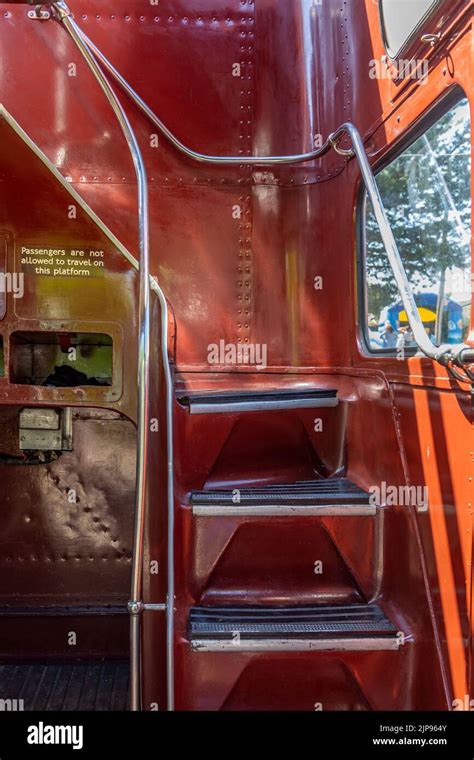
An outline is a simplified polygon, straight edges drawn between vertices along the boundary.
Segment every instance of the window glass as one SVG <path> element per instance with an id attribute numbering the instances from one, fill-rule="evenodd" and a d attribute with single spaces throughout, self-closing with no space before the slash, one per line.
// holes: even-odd
<path id="1" fill-rule="evenodd" d="M 388 52 L 392 55 L 397 54 L 428 11 L 438 3 L 438 0 L 380 0 L 380 11 L 385 41 Z"/>
<path id="2" fill-rule="evenodd" d="M 471 301 L 471 267 L 470 122 L 468 100 L 462 99 L 383 170 L 377 174 L 377 182 L 393 233 L 427 333 L 434 344 L 462 342 L 469 332 Z M 367 197 L 363 203 L 364 228 L 367 342 L 371 350 L 411 348 L 415 346 L 370 201 Z"/>

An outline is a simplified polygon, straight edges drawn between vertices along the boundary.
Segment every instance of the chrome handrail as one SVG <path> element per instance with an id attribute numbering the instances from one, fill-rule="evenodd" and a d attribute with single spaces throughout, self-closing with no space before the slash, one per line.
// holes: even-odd
<path id="1" fill-rule="evenodd" d="M 74 21 L 66 3 L 61 1 L 47 4 L 54 10 L 54 17 L 62 23 L 81 53 L 112 107 L 126 139 L 133 159 L 138 185 L 140 271 L 138 382 L 139 389 L 137 479 L 131 598 L 128 606 L 131 618 L 131 672 L 132 710 L 140 710 L 140 618 L 144 609 L 167 610 L 167 693 L 169 710 L 174 709 L 174 668 L 173 645 L 174 623 L 174 494 L 173 471 L 173 389 L 168 353 L 168 310 L 166 298 L 156 279 L 149 276 L 149 232 L 148 191 L 145 165 L 136 137 L 121 104 L 100 67 L 100 63 L 140 109 L 180 152 L 195 161 L 217 165 L 278 165 L 305 162 L 317 159 L 333 148 L 339 155 L 357 158 L 366 189 L 372 204 L 386 251 L 415 340 L 421 352 L 453 370 L 452 364 L 461 367 L 474 362 L 474 349 L 464 344 L 434 346 L 425 331 L 382 200 L 359 133 L 353 124 L 347 122 L 330 134 L 321 148 L 310 152 L 284 156 L 215 156 L 199 153 L 185 146 L 161 121 Z M 158 294 L 160 304 L 162 353 L 166 387 L 168 499 L 168 592 L 166 604 L 145 605 L 141 599 L 143 564 L 143 545 L 147 479 L 146 462 L 148 446 L 150 316 L 149 286 Z M 348 135 L 354 150 L 340 148 L 339 144 L 344 135 Z M 472 379 L 472 373 L 466 368 L 467 375 Z"/>
<path id="2" fill-rule="evenodd" d="M 340 129 L 349 135 L 361 172 L 364 183 L 373 208 L 387 256 L 395 278 L 403 305 L 408 317 L 408 321 L 415 340 L 420 350 L 428 357 L 444 365 L 448 365 L 452 362 L 459 366 L 474 361 L 474 349 L 465 344 L 443 344 L 436 346 L 432 343 L 425 329 L 398 249 L 376 181 L 367 157 L 360 134 L 352 123 L 344 123 Z"/>
<path id="3" fill-rule="evenodd" d="M 144 525 L 147 494 L 147 462 L 150 418 L 149 411 L 149 393 L 150 377 L 149 368 L 150 346 L 150 294 L 149 271 L 149 205 L 146 169 L 138 142 L 124 109 L 83 38 L 66 3 L 56 2 L 52 4 L 57 18 L 62 24 L 77 47 L 105 95 L 113 110 L 123 132 L 131 154 L 137 178 L 138 206 L 139 258 L 139 307 L 138 311 L 139 329 L 138 364 L 137 452 L 135 512 L 132 565 L 131 598 L 128 604 L 130 620 L 131 674 L 131 710 L 140 710 L 140 646 L 141 630 L 140 619 L 143 608 L 141 597 L 142 590 Z"/>
<path id="4" fill-rule="evenodd" d="M 424 355 L 446 366 L 453 364 L 461 367 L 474 361 L 474 349 L 466 344 L 443 344 L 437 347 L 429 339 L 420 316 L 409 281 L 394 238 L 383 202 L 365 151 L 361 137 L 355 126 L 348 122 L 343 124 L 334 132 L 330 134 L 321 148 L 312 152 L 290 156 L 213 156 L 200 153 L 188 148 L 171 132 L 105 56 L 82 31 L 83 39 L 101 64 L 151 122 L 167 137 L 177 150 L 195 161 L 219 165 L 240 164 L 249 165 L 277 165 L 311 161 L 324 155 L 332 147 L 338 154 L 349 158 L 355 155 L 358 161 L 365 187 L 372 203 L 386 252 L 393 272 L 415 341 Z M 345 133 L 349 136 L 354 149 L 343 149 L 338 146 Z"/>
<path id="5" fill-rule="evenodd" d="M 0 116 L 43 164 L 65 191 L 70 194 L 74 201 L 110 241 L 119 254 L 124 257 L 127 262 L 134 270 L 139 271 L 139 262 L 104 223 L 102 219 L 98 216 L 45 154 L 7 110 L 4 105 L 0 103 Z M 162 314 L 161 337 L 162 359 L 165 371 L 165 382 L 167 433 L 167 453 L 168 485 L 167 504 L 174 504 L 173 481 L 173 464 L 172 447 L 173 425 L 172 410 L 173 388 L 169 361 L 167 353 L 168 321 L 168 306 L 163 291 L 151 274 L 149 280 L 150 289 L 158 297 Z M 144 602 L 142 611 L 168 611 L 167 604 L 157 604 Z M 171 544 L 169 562 L 173 564 L 173 545 Z M 172 538 L 174 529 L 171 522 L 169 530 Z M 174 576 L 168 588 L 174 589 Z M 171 614 L 171 633 L 170 640 L 172 640 L 172 626 L 173 620 Z M 173 521 L 173 512 L 171 516 Z"/>
<path id="6" fill-rule="evenodd" d="M 138 107 L 179 152 L 196 162 L 217 165 L 233 165 L 237 164 L 246 165 L 282 165 L 306 162 L 314 160 L 322 156 L 331 149 L 332 145 L 329 137 L 320 148 L 304 153 L 289 155 L 259 156 L 219 156 L 203 154 L 188 147 L 177 138 L 171 131 L 149 107 L 146 103 L 130 85 L 88 36 L 81 29 L 81 34 L 84 41 L 102 65 Z"/>

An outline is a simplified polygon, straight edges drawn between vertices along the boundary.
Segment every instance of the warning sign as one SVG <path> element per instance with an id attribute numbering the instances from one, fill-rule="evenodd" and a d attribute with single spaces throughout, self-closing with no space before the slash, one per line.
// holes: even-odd
<path id="1" fill-rule="evenodd" d="M 20 246 L 20 257 L 21 269 L 24 273 L 37 276 L 89 278 L 103 276 L 105 269 L 105 252 L 99 249 L 81 248 L 62 248 L 32 247 Z"/>

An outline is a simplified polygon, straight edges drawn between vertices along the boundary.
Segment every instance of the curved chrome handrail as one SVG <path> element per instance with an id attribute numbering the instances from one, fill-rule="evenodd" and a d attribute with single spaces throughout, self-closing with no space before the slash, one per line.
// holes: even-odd
<path id="1" fill-rule="evenodd" d="M 173 647 L 174 612 L 174 518 L 172 382 L 168 353 L 168 311 L 166 298 L 156 279 L 149 277 L 149 239 L 148 192 L 145 166 L 137 140 L 123 108 L 101 69 L 99 62 L 151 121 L 182 154 L 195 161 L 217 165 L 280 165 L 311 161 L 322 156 L 332 148 L 340 155 L 347 157 L 356 156 L 367 192 L 371 201 L 386 251 L 415 340 L 421 352 L 451 369 L 453 364 L 463 368 L 472 381 L 472 372 L 463 365 L 474 363 L 474 349 L 464 344 L 433 346 L 425 330 L 388 219 L 387 215 L 358 130 L 349 122 L 343 124 L 334 132 L 330 134 L 321 148 L 307 153 L 284 156 L 213 156 L 199 153 L 185 146 L 160 120 L 73 20 L 71 11 L 63 1 L 48 4 L 54 11 L 54 17 L 62 23 L 83 56 L 113 109 L 123 131 L 132 155 L 138 183 L 140 270 L 140 295 L 139 310 L 140 332 L 138 363 L 139 398 L 138 431 L 137 485 L 132 576 L 132 598 L 129 604 L 131 619 L 131 657 L 132 709 L 140 709 L 140 616 L 145 606 L 141 600 L 144 523 L 146 503 L 146 459 L 148 444 L 149 364 L 150 322 L 149 286 L 157 293 L 160 301 L 162 350 L 166 387 L 168 494 L 168 596 L 166 605 L 153 605 L 154 609 L 167 609 L 167 653 L 168 709 L 174 709 L 174 676 Z M 346 133 L 353 144 L 353 150 L 340 148 L 339 143 Z"/>
<path id="2" fill-rule="evenodd" d="M 461 367 L 474 361 L 474 349 L 465 344 L 443 344 L 437 347 L 430 341 L 425 329 L 389 223 L 385 209 L 359 133 L 355 126 L 348 122 L 343 124 L 334 132 L 330 134 L 321 148 L 313 152 L 291 156 L 213 156 L 199 153 L 185 146 L 166 126 L 104 55 L 85 34 L 81 32 L 84 41 L 105 69 L 153 124 L 166 136 L 175 148 L 188 157 L 195 161 L 217 165 L 241 164 L 260 165 L 278 165 L 310 161 L 323 156 L 331 147 L 341 156 L 349 158 L 355 155 L 358 161 L 365 187 L 372 203 L 388 258 L 393 272 L 415 341 L 424 355 L 446 366 L 453 364 Z M 353 149 L 340 149 L 339 144 L 345 133 L 349 136 Z"/>
<path id="3" fill-rule="evenodd" d="M 459 366 L 474 361 L 474 349 L 464 344 L 443 344 L 436 346 L 431 342 L 425 329 L 393 234 L 381 196 L 367 157 L 360 134 L 352 123 L 344 123 L 340 129 L 349 135 L 357 158 L 366 190 L 371 201 L 384 245 L 398 288 L 413 336 L 420 350 L 428 357 L 446 366 L 452 362 Z"/>
<path id="4" fill-rule="evenodd" d="M 311 161 L 321 157 L 333 147 L 329 137 L 320 148 L 305 153 L 289 155 L 261 156 L 219 156 L 203 154 L 188 147 L 177 138 L 128 83 L 106 57 L 81 29 L 82 38 L 104 68 L 122 88 L 130 98 L 147 117 L 179 152 L 196 162 L 217 165 L 286 165 Z"/>

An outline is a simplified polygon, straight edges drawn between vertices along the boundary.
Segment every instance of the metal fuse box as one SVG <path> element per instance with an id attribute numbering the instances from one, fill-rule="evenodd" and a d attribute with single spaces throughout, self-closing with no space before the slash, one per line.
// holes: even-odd
<path id="1" fill-rule="evenodd" d="M 38 450 L 67 451 L 72 450 L 72 408 L 58 409 L 31 408 L 21 410 L 19 420 L 19 444 L 20 450 Z"/>

